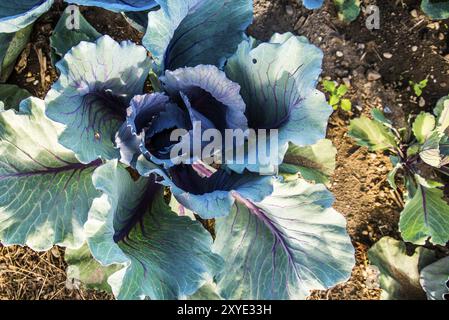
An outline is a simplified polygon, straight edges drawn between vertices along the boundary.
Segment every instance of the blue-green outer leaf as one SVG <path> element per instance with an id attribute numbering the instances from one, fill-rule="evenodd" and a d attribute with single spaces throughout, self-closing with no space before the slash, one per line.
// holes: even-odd
<path id="1" fill-rule="evenodd" d="M 229 59 L 225 68 L 225 72 L 230 79 L 240 84 L 241 88 L 241 94 L 246 104 L 246 114 L 249 127 L 253 129 L 277 129 L 279 136 L 279 151 L 277 156 L 270 155 L 272 159 L 277 159 L 281 163 L 290 142 L 300 146 L 312 145 L 325 137 L 328 119 L 333 109 L 327 104 L 324 94 L 315 89 L 320 72 L 323 55 L 321 50 L 308 42 L 304 37 L 297 37 L 290 33 L 284 34 L 275 34 L 269 42 L 258 45 L 252 38 L 239 44 L 236 54 Z M 242 172 L 244 168 L 254 171 L 261 171 L 259 166 L 246 164 L 241 166 L 233 165 L 229 167 L 236 171 Z"/>
<path id="2" fill-rule="evenodd" d="M 425 267 L 421 272 L 420 282 L 423 288 L 426 293 L 429 300 L 444 300 L 443 296 L 449 294 L 449 287 L 446 285 L 449 280 L 449 257 L 445 257 Z"/>
<path id="3" fill-rule="evenodd" d="M 52 0 L 9 0 L 0 2 L 0 33 L 9 33 L 16 32 L 28 26 L 38 19 L 41 15 L 50 9 L 54 1 Z"/>
<path id="4" fill-rule="evenodd" d="M 154 8 L 159 4 L 156 2 L 166 1 L 164 0 L 66 0 L 66 2 L 72 3 L 85 6 L 95 6 L 103 8 L 110 11 L 119 12 L 127 11 L 132 12 L 136 12 L 148 10 Z"/>
<path id="5" fill-rule="evenodd" d="M 88 163 L 100 157 L 106 159 L 119 158 L 119 153 L 114 144 L 113 139 L 119 127 L 125 120 L 126 110 L 132 97 L 142 93 L 144 84 L 149 72 L 150 63 L 145 49 L 128 41 L 118 43 L 108 36 L 103 36 L 94 43 L 82 42 L 68 52 L 62 60 L 56 64 L 61 74 L 59 79 L 52 87 L 46 97 L 47 108 L 46 113 L 49 118 L 65 125 L 65 129 L 61 135 L 59 141 L 62 145 L 74 151 L 78 159 L 84 163 Z"/>
<path id="6" fill-rule="evenodd" d="M 445 0 L 441 1 L 426 0 L 422 0 L 421 7 L 424 12 L 432 19 L 445 19 L 449 18 L 449 1 Z"/>
<path id="7" fill-rule="evenodd" d="M 10 110 L 0 113 L 0 240 L 6 245 L 18 244 L 28 246 L 36 250 L 47 250 L 56 244 L 76 248 L 84 242 L 83 226 L 86 221 L 88 211 L 93 200 L 98 194 L 92 183 L 91 177 L 93 171 L 101 162 L 96 162 L 86 165 L 79 163 L 72 152 L 58 144 L 57 138 L 62 130 L 61 125 L 51 121 L 44 116 L 44 102 L 35 98 L 30 98 L 21 104 L 20 113 Z"/>
<path id="8" fill-rule="evenodd" d="M 252 22 L 253 12 L 253 0 L 167 0 L 159 2 L 161 9 L 150 13 L 147 31 L 143 40 L 144 46 L 151 52 L 155 62 L 155 69 L 160 75 L 165 69 L 174 70 L 181 67 L 191 67 L 201 64 L 209 64 L 222 67 L 226 59 L 234 53 L 238 45 L 245 37 L 244 32 Z"/>
<path id="9" fill-rule="evenodd" d="M 273 195 L 258 203 L 240 199 L 232 214 L 225 218 L 216 219 L 216 238 L 213 250 L 221 255 L 226 262 L 224 269 L 216 278 L 220 295 L 226 299 L 304 299 L 314 289 L 325 289 L 347 280 L 354 265 L 354 250 L 346 230 L 346 222 L 342 215 L 331 208 L 334 199 L 323 185 L 312 185 L 300 180 L 289 183 L 276 185 Z"/>
<path id="10" fill-rule="evenodd" d="M 3 103 L 4 110 L 13 109 L 18 110 L 20 105 L 21 101 L 31 96 L 28 91 L 19 87 L 15 85 L 5 84 L 0 84 L 0 103 Z"/>
<path id="11" fill-rule="evenodd" d="M 14 33 L 0 33 L 0 83 L 4 82 L 8 79 L 14 68 L 17 59 L 22 52 L 25 48 L 29 40 L 33 27 L 33 25 L 30 25 Z"/>
<path id="12" fill-rule="evenodd" d="M 435 188 L 428 188 L 420 185 L 412 199 L 407 202 L 401 214 L 399 226 L 402 236 L 404 240 L 418 244 L 424 244 L 426 239 L 430 237 L 432 243 L 436 244 L 445 245 L 449 240 L 449 206 L 444 198 L 443 191 Z"/>
<path id="13" fill-rule="evenodd" d="M 93 180 L 96 187 L 104 194 L 95 200 L 85 227 L 89 246 L 94 257 L 104 265 L 120 263 L 125 267 L 110 277 L 108 281 L 117 299 L 139 299 L 147 297 L 151 299 L 180 299 L 193 294 L 205 283 L 211 280 L 222 264 L 221 258 L 211 252 L 212 237 L 199 223 L 187 217 L 180 217 L 171 212 L 163 197 L 162 189 L 151 195 L 146 192 L 150 179 L 142 177 L 136 182 L 132 180 L 128 172 L 115 161 L 109 162 L 95 172 Z M 142 201 L 151 201 L 150 196 L 153 200 L 151 206 L 144 212 L 138 212 L 142 218 L 130 231 L 126 237 L 116 242 L 114 239 L 120 222 L 128 219 Z"/>
<path id="14" fill-rule="evenodd" d="M 50 44 L 53 50 L 55 55 L 57 55 L 58 60 L 63 57 L 72 48 L 76 46 L 83 41 L 91 42 L 95 42 L 101 35 L 93 26 L 85 19 L 81 13 L 79 13 L 79 28 L 73 28 L 71 29 L 67 28 L 67 22 L 70 17 L 69 13 L 65 12 L 61 16 L 50 38 Z"/>

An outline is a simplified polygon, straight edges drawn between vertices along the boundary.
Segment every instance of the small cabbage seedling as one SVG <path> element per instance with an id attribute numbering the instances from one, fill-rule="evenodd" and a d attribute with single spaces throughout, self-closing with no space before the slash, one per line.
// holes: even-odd
<path id="1" fill-rule="evenodd" d="M 352 103 L 349 99 L 343 98 L 348 91 L 348 87 L 342 83 L 338 87 L 334 81 L 324 80 L 323 83 L 324 90 L 329 93 L 330 97 L 329 99 L 329 103 L 336 111 L 339 107 L 343 110 L 347 112 L 351 111 L 352 107 Z"/>
<path id="2" fill-rule="evenodd" d="M 428 83 L 428 79 L 424 79 L 416 83 L 413 81 L 409 81 L 409 83 L 413 90 L 416 96 L 418 97 L 422 96 L 423 92 L 423 90 L 427 87 Z"/>
<path id="3" fill-rule="evenodd" d="M 441 99 L 434 110 L 434 114 L 422 112 L 415 118 L 410 127 L 397 130 L 379 109 L 372 112 L 373 120 L 363 116 L 350 122 L 349 135 L 355 140 L 358 145 L 368 147 L 370 151 L 383 151 L 388 152 L 394 168 L 388 175 L 388 181 L 393 189 L 397 191 L 396 178 L 397 173 L 402 171 L 403 181 L 406 187 L 405 206 L 400 219 L 400 230 L 405 241 L 422 244 L 428 239 L 435 244 L 445 245 L 449 238 L 449 206 L 444 197 L 443 190 L 445 178 L 449 177 L 449 139 L 448 135 L 449 121 L 449 96 Z"/>
<path id="4" fill-rule="evenodd" d="M 435 250 L 419 246 L 412 252 L 408 251 L 405 243 L 389 237 L 382 237 L 368 252 L 368 256 L 370 263 L 378 268 L 380 273 L 379 282 L 382 289 L 381 300 L 423 300 L 427 298 L 429 300 L 447 300 L 449 292 L 447 281 L 449 277 L 449 257 L 439 259 Z"/>

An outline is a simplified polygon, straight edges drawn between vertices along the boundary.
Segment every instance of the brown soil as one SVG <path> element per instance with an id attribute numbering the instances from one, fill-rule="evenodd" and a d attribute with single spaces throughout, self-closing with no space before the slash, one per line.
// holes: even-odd
<path id="1" fill-rule="evenodd" d="M 91 300 L 97 300 L 112 299 L 111 295 L 99 291 L 87 290 L 80 288 L 75 284 L 67 283 L 66 271 L 66 265 L 64 261 L 64 252 L 61 248 L 55 247 L 51 251 L 38 253 L 27 248 L 13 247 L 0 247 L 0 300 Z"/>
<path id="2" fill-rule="evenodd" d="M 349 281 L 329 290 L 312 292 L 311 299 L 379 299 L 380 291 L 372 283 L 373 272 L 367 260 L 367 250 L 380 238 L 388 235 L 399 239 L 398 226 L 399 213 L 402 209 L 401 197 L 394 194 L 386 180 L 386 175 L 391 168 L 388 158 L 382 154 L 370 154 L 363 148 L 357 147 L 347 136 L 347 127 L 349 120 L 362 114 L 368 115 L 372 108 L 388 106 L 391 112 L 388 116 L 399 125 L 403 125 L 409 114 L 422 110 L 430 111 L 439 97 L 449 93 L 449 36 L 447 22 L 431 23 L 419 10 L 419 0 L 361 1 L 365 4 L 375 4 L 380 7 L 381 30 L 369 31 L 365 26 L 365 15 L 361 15 L 358 20 L 349 25 L 341 23 L 336 17 L 336 12 L 330 0 L 321 10 L 307 11 L 295 0 L 255 0 L 255 21 L 249 30 L 249 34 L 265 41 L 275 32 L 290 32 L 306 36 L 324 51 L 323 78 L 344 82 L 351 87 L 349 96 L 354 106 L 353 112 L 347 113 L 340 111 L 335 112 L 330 121 L 328 135 L 338 149 L 337 168 L 331 183 L 331 189 L 336 198 L 335 208 L 347 218 L 349 232 L 356 250 L 357 264 Z M 35 253 L 28 249 L 11 247 L 0 249 L 0 299 L 102 299 L 111 297 L 105 294 L 78 289 L 68 290 L 66 285 L 62 250 L 57 248 L 45 253 Z M 28 62 L 20 73 L 15 72 L 10 81 L 28 89 L 34 95 L 43 97 L 56 77 L 56 72 L 50 63 L 48 38 L 57 21 L 63 7 L 57 3 L 51 12 L 42 17 L 35 26 L 28 55 L 22 61 Z M 83 14 L 100 32 L 108 34 L 118 40 L 131 39 L 138 42 L 140 35 L 129 26 L 120 15 L 93 8 L 83 9 Z M 424 107 L 420 107 L 409 85 L 410 80 L 417 82 L 429 78 L 429 86 L 423 91 Z M 48 58 L 43 70 L 38 57 L 39 47 Z M 380 74 L 380 79 L 368 82 L 367 75 L 374 72 Z M 39 79 L 37 85 L 29 79 Z M 418 16 L 412 14 L 412 10 L 417 10 Z M 40 76 L 42 70 L 45 76 Z"/>

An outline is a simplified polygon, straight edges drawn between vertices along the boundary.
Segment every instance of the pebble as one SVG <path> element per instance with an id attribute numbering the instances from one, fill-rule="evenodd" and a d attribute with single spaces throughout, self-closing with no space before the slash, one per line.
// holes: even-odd
<path id="1" fill-rule="evenodd" d="M 423 108 L 425 106 L 426 102 L 424 98 L 422 97 L 420 97 L 419 102 L 419 107 Z"/>
<path id="2" fill-rule="evenodd" d="M 336 56 L 340 58 L 344 56 L 343 52 L 339 51 L 337 51 L 336 54 Z"/>
<path id="3" fill-rule="evenodd" d="M 292 16 L 294 12 L 292 6 L 288 5 L 287 5 L 285 9 L 287 14 L 287 15 Z"/>
<path id="4" fill-rule="evenodd" d="M 417 9 L 416 11 L 415 9 L 410 12 L 410 13 L 412 17 L 417 18 L 418 16 L 418 14 Z"/>
<path id="5" fill-rule="evenodd" d="M 392 110 L 387 106 L 385 106 L 383 111 L 385 112 L 383 113 L 388 113 L 388 114 L 392 113 Z"/>
<path id="6" fill-rule="evenodd" d="M 393 56 L 394 55 L 388 52 L 384 52 L 386 53 L 383 53 L 384 58 L 389 59 L 391 59 Z"/>
<path id="7" fill-rule="evenodd" d="M 426 26 L 430 29 L 439 30 L 440 28 L 440 24 L 438 22 L 434 22 L 429 24 Z"/>
<path id="8" fill-rule="evenodd" d="M 376 81 L 380 79 L 381 79 L 381 75 L 378 72 L 371 70 L 369 71 L 368 72 L 367 77 L 368 81 Z"/>
<path id="9" fill-rule="evenodd" d="M 438 35 L 439 39 L 439 40 L 443 41 L 445 39 L 445 35 L 443 33 L 439 33 L 439 37 Z"/>
<path id="10" fill-rule="evenodd" d="M 52 255 L 57 258 L 61 257 L 60 256 L 60 253 L 58 249 L 55 247 L 54 246 L 51 250 Z"/>
<path id="11" fill-rule="evenodd" d="M 416 46 L 414 46 L 410 49 L 412 49 L 412 52 L 416 52 L 418 49 L 418 47 Z"/>
<path id="12" fill-rule="evenodd" d="M 343 83 L 349 88 L 351 88 L 351 83 L 349 78 L 347 77 L 343 77 L 345 78 L 342 78 Z"/>

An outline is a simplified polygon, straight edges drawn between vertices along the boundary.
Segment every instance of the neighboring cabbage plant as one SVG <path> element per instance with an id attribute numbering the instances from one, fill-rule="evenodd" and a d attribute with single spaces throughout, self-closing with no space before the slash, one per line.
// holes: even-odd
<path id="1" fill-rule="evenodd" d="M 449 176 L 449 139 L 448 135 L 449 121 L 449 97 L 444 97 L 438 103 L 434 110 L 434 114 L 422 112 L 414 120 L 410 127 L 397 130 L 387 118 L 377 109 L 372 112 L 373 120 L 363 116 L 350 122 L 349 135 L 361 146 L 365 146 L 371 151 L 384 151 L 389 153 L 394 169 L 388 174 L 388 181 L 393 189 L 397 191 L 396 178 L 397 174 L 401 172 L 402 180 L 406 187 L 406 203 L 400 219 L 400 230 L 405 241 L 421 244 L 428 240 L 435 244 L 445 245 L 449 240 L 449 206 L 443 192 L 444 183 Z"/>
<path id="2" fill-rule="evenodd" d="M 449 1 L 445 0 L 439 0 L 441 1 L 433 0 L 422 0 L 421 7 L 425 14 L 429 16 L 432 19 L 440 20 L 441 19 L 448 19 L 449 17 Z"/>
<path id="3" fill-rule="evenodd" d="M 429 300 L 449 300 L 449 289 L 448 285 L 449 275 L 449 257 L 437 257 L 437 252 L 428 248 L 420 247 L 415 248 L 412 254 L 408 254 L 410 251 L 403 242 L 389 237 L 385 237 L 380 240 L 369 250 L 368 255 L 371 264 L 376 266 L 380 272 L 379 280 L 382 291 L 381 298 L 384 300 L 422 300 L 427 298 Z"/>
<path id="4" fill-rule="evenodd" d="M 27 245 L 36 250 L 45 250 L 56 244 L 69 248 L 67 255 L 71 276 L 97 288 L 111 289 L 117 299 L 183 299 L 191 297 L 211 297 L 225 299 L 303 299 L 314 289 L 325 289 L 347 280 L 354 265 L 354 250 L 346 230 L 345 218 L 332 208 L 334 198 L 324 185 L 311 182 L 326 182 L 335 167 L 335 149 L 325 137 L 328 118 L 332 111 L 323 94 L 315 88 L 321 70 L 322 52 L 305 39 L 289 33 L 274 35 L 269 42 L 261 43 L 246 36 L 244 32 L 253 19 L 252 0 L 174 0 L 160 3 L 160 8 L 149 12 L 148 27 L 142 46 L 126 41 L 119 43 L 108 36 L 100 36 L 85 23 L 82 29 L 86 33 L 80 37 L 67 37 L 75 46 L 69 50 L 63 36 L 52 36 L 53 51 L 62 58 L 56 64 L 60 76 L 43 101 L 32 97 L 21 102 L 19 112 L 8 110 L 0 115 L 0 238 L 5 245 Z M 204 158 L 184 158 L 182 165 L 169 156 L 181 143 L 195 134 L 195 125 L 199 121 L 201 133 L 208 129 L 224 130 L 279 129 L 279 150 L 274 153 L 284 163 L 279 167 L 284 179 L 274 170 L 261 173 L 262 163 L 253 164 L 246 162 L 238 166 L 216 162 L 207 166 Z M 185 130 L 179 141 L 171 141 L 170 136 L 175 129 Z M 231 149 L 246 148 L 247 140 L 232 145 Z M 150 77 L 153 90 L 145 89 Z M 216 151 L 216 155 L 226 151 L 227 147 Z M 199 144 L 203 152 L 209 145 Z"/>
<path id="5" fill-rule="evenodd" d="M 356 20 L 360 13 L 360 0 L 334 0 L 334 3 L 338 10 L 339 19 L 347 22 L 351 22 Z M 316 9 L 320 8 L 323 4 L 325 0 L 302 0 L 303 5 L 308 9 Z"/>

